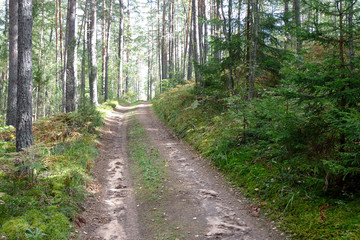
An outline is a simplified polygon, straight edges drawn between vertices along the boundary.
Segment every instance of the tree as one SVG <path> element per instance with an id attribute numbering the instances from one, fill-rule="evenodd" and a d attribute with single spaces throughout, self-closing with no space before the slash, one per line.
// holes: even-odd
<path id="1" fill-rule="evenodd" d="M 123 50 L 123 25 L 124 15 L 123 10 L 124 6 L 123 4 L 123 0 L 119 0 L 119 5 L 120 10 L 119 23 L 118 50 L 118 80 L 117 97 L 122 99 L 123 95 Z"/>
<path id="2" fill-rule="evenodd" d="M 97 21 L 96 8 L 96 0 L 88 0 L 91 1 L 90 6 L 91 10 L 90 15 L 90 47 L 89 51 L 90 69 L 89 83 L 90 91 L 90 99 L 92 104 L 96 106 L 98 103 L 97 82 L 98 82 L 97 63 L 96 49 L 97 43 L 96 44 L 97 39 L 96 38 L 97 28 L 96 19 Z"/>
<path id="3" fill-rule="evenodd" d="M 24 148 L 28 147 L 33 144 L 32 121 L 32 22 L 33 24 L 32 15 L 32 0 L 19 0 L 19 13 L 18 18 L 19 22 L 18 51 L 18 76 L 17 109 L 16 139 L 16 150 L 20 151 Z"/>
<path id="4" fill-rule="evenodd" d="M 83 36 L 83 48 L 81 66 L 81 75 L 80 94 L 80 100 L 81 102 L 85 100 L 85 85 L 86 65 L 86 58 L 87 44 L 88 38 L 87 40 L 88 32 L 88 5 L 88 1 L 85 1 L 84 11 L 83 22 L 84 22 L 83 29 L 84 27 Z"/>
<path id="5" fill-rule="evenodd" d="M 257 60 L 258 40 L 258 0 L 251 0 L 252 17 L 251 32 L 251 45 L 250 49 L 251 49 L 250 57 L 249 72 L 250 78 L 249 99 L 253 99 L 254 95 L 254 88 L 257 66 Z"/>
<path id="6" fill-rule="evenodd" d="M 68 0 L 67 27 L 67 34 L 66 45 L 67 53 L 66 76 L 67 74 L 66 81 L 66 112 L 70 112 L 76 110 L 76 99 L 77 77 L 76 56 L 76 52 L 77 46 L 75 30 L 76 28 L 76 8 L 77 4 L 76 0 Z"/>
<path id="7" fill-rule="evenodd" d="M 104 97 L 104 101 L 106 101 L 108 100 L 109 90 L 109 54 L 110 36 L 111 31 L 112 13 L 112 0 L 110 0 L 110 4 L 109 9 L 107 12 L 107 17 L 108 21 L 105 23 L 107 24 L 106 28 L 106 32 L 105 51 L 105 82 Z"/>
<path id="8" fill-rule="evenodd" d="M 10 23 L 9 32 L 9 75 L 7 107 L 7 125 L 11 125 L 16 126 L 17 98 L 17 89 L 18 67 L 18 0 L 9 0 L 9 25 Z"/>

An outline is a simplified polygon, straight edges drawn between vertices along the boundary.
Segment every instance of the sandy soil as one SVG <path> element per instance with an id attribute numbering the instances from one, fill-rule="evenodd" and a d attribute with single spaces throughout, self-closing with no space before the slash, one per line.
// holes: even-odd
<path id="1" fill-rule="evenodd" d="M 95 183 L 89 187 L 89 191 L 94 192 L 94 197 L 89 198 L 86 203 L 86 209 L 82 215 L 85 223 L 78 229 L 80 239 L 98 239 L 141 240 L 156 239 L 145 229 L 151 225 L 147 219 L 142 217 L 147 208 L 151 208 L 153 203 L 140 202 L 137 198 L 129 171 L 129 165 L 127 151 L 127 135 L 129 124 L 128 120 L 130 115 L 135 115 L 138 120 L 144 127 L 150 139 L 150 144 L 159 150 L 161 158 L 167 161 L 168 177 L 166 181 L 168 192 L 160 199 L 166 221 L 175 226 L 182 233 L 178 239 L 222 239 L 226 240 L 259 239 L 285 239 L 284 235 L 278 231 L 269 221 L 261 217 L 258 208 L 247 201 L 225 181 L 224 177 L 205 160 L 198 156 L 191 148 L 176 137 L 155 115 L 149 103 L 144 103 L 134 107 L 118 107 L 112 114 L 107 117 L 101 141 L 101 153 L 96 162 L 94 168 Z"/>

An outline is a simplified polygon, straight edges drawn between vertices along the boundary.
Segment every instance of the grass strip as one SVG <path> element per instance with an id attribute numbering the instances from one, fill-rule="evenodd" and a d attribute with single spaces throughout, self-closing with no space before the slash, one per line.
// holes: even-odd
<path id="1" fill-rule="evenodd" d="M 163 239 L 169 240 L 182 239 L 183 234 L 179 232 L 177 227 L 166 221 L 165 209 L 162 201 L 169 193 L 166 184 L 168 176 L 166 169 L 166 161 L 160 158 L 160 155 L 157 148 L 151 146 L 149 138 L 146 133 L 144 127 L 132 116 L 130 120 L 129 137 L 130 171 L 134 181 L 136 190 L 137 200 L 139 203 L 139 211 L 140 223 L 144 228 L 143 230 L 148 239 Z"/>

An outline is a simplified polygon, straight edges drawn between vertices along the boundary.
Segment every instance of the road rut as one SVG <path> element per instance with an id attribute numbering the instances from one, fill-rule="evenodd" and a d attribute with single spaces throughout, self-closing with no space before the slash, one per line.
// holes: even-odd
<path id="1" fill-rule="evenodd" d="M 137 198 L 129 171 L 127 136 L 130 115 L 135 115 L 136 119 L 142 124 L 150 140 L 150 144 L 158 149 L 161 158 L 165 160 L 168 166 L 167 171 L 169 177 L 165 180 L 167 189 L 171 191 L 160 200 L 165 208 L 164 213 L 167 221 L 176 222 L 177 229 L 184 233 L 179 239 L 222 239 L 226 240 L 279 239 L 286 239 L 268 220 L 263 219 L 242 196 L 227 183 L 224 178 L 207 160 L 200 157 L 191 148 L 176 137 L 155 115 L 149 103 L 143 103 L 133 107 L 118 107 L 112 114 L 107 117 L 101 142 L 102 146 L 102 151 L 95 164 L 94 173 L 97 189 L 95 196 L 87 201 L 87 209 L 83 215 L 87 222 L 79 230 L 80 239 L 117 239 L 136 240 L 163 239 L 149 234 L 143 230 L 147 223 L 141 217 L 138 211 L 143 203 Z M 145 204 L 146 207 L 152 207 Z"/>

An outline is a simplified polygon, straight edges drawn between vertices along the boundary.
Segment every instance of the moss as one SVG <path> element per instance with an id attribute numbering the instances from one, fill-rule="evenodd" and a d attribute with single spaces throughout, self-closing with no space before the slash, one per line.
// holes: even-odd
<path id="1" fill-rule="evenodd" d="M 48 216 L 49 216 L 47 220 L 46 229 L 44 229 L 44 233 L 47 234 L 48 239 L 50 240 L 57 240 L 68 239 L 70 234 L 70 223 L 67 217 L 63 214 L 59 212 L 58 212 L 55 208 L 51 207 L 46 210 Z"/>
<path id="2" fill-rule="evenodd" d="M 30 224 L 26 221 L 25 217 L 18 217 L 10 220 L 5 223 L 4 224 L 0 230 L 0 233 L 5 233 L 5 234 L 9 240 L 25 239 L 25 234 L 26 230 L 30 227 Z"/>

